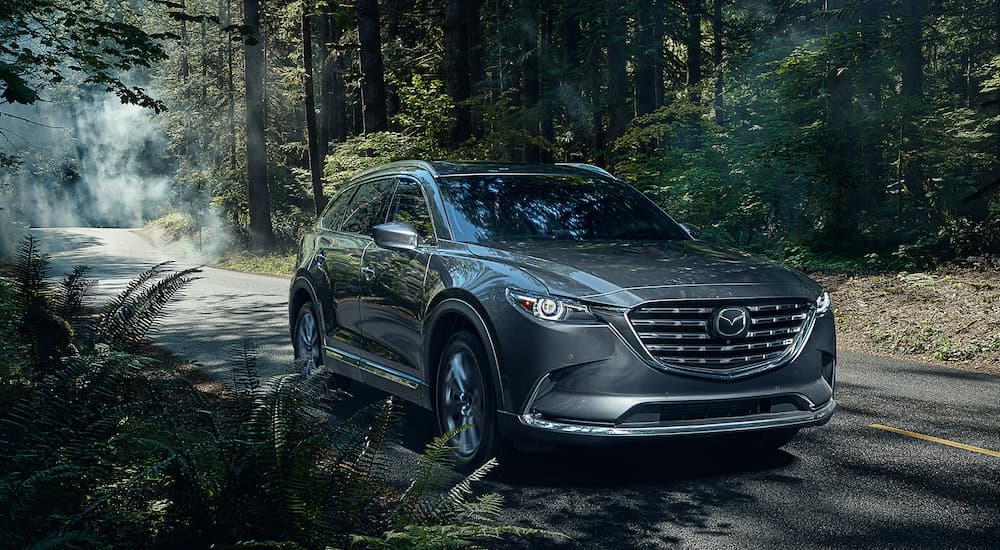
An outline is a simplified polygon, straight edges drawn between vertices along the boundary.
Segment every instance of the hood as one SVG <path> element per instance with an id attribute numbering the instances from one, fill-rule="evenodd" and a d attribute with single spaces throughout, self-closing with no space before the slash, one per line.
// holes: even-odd
<path id="1" fill-rule="evenodd" d="M 480 257 L 501 261 L 520 268 L 544 283 L 551 293 L 614 306 L 631 307 L 644 301 L 662 299 L 768 297 L 800 297 L 813 300 L 820 291 L 820 286 L 805 276 L 778 263 L 755 258 L 735 250 L 711 245 L 700 241 L 625 242 L 528 241 L 469 245 L 469 251 Z"/>

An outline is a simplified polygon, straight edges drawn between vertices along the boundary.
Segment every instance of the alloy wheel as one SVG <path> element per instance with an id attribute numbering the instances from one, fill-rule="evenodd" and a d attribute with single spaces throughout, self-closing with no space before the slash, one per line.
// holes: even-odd
<path id="1" fill-rule="evenodd" d="M 456 453 L 463 457 L 470 457 L 476 453 L 481 445 L 483 424 L 485 420 L 484 386 L 478 363 L 473 353 L 463 347 L 453 349 L 444 364 L 444 370 L 439 386 L 439 413 L 445 434 L 463 427 L 452 440 Z"/>
<path id="2" fill-rule="evenodd" d="M 295 348 L 295 358 L 304 361 L 301 370 L 302 374 L 312 374 L 321 363 L 321 351 L 319 327 L 311 307 L 307 304 L 303 309 L 305 310 L 300 314 L 296 331 Z"/>

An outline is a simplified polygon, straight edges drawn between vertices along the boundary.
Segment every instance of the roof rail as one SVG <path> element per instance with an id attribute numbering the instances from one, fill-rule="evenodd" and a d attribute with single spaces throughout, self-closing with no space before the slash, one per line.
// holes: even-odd
<path id="1" fill-rule="evenodd" d="M 596 173 L 609 178 L 617 180 L 619 179 L 603 168 L 594 165 L 583 163 L 556 163 L 555 166 L 562 166 L 580 169 Z"/>
<path id="2" fill-rule="evenodd" d="M 428 171 L 435 179 L 438 175 L 431 163 L 423 160 L 401 160 L 377 166 L 360 172 L 352 177 L 352 180 L 374 174 L 406 168 L 415 168 Z"/>

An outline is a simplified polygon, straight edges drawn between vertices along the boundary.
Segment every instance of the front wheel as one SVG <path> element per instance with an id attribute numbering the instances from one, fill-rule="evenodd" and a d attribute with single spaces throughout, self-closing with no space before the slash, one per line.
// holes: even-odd
<path id="1" fill-rule="evenodd" d="M 293 342 L 294 358 L 302 365 L 300 370 L 302 374 L 308 375 L 319 369 L 323 365 L 322 352 L 322 342 L 320 322 L 311 302 L 306 302 L 300 309 L 296 318 Z"/>
<path id="2" fill-rule="evenodd" d="M 506 447 L 497 430 L 496 415 L 496 401 L 489 382 L 487 369 L 489 364 L 482 344 L 476 335 L 467 331 L 459 331 L 451 336 L 443 351 L 439 364 L 436 388 L 436 413 L 440 434 L 446 434 L 459 430 L 451 441 L 455 456 L 455 469 L 466 472 L 473 471 L 489 459 L 500 454 Z"/>

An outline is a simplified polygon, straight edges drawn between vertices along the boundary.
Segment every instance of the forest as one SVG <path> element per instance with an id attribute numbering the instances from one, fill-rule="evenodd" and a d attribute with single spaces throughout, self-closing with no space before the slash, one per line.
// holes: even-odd
<path id="1" fill-rule="evenodd" d="M 357 171 L 386 161 L 406 158 L 507 160 L 518 162 L 587 162 L 603 166 L 651 196 L 677 219 L 702 226 L 705 238 L 798 263 L 865 268 L 916 266 L 1000 250 L 1000 2 L 993 0 L 757 0 L 741 2 L 698 0 L 524 0 L 356 0 L 352 2 L 272 2 L 268 0 L 98 1 L 18 0 L 0 9 L 0 77 L 5 107 L 33 107 L 35 111 L 0 111 L 0 131 L 4 131 L 4 203 L 28 187 L 68 187 L 87 154 L 71 131 L 63 159 L 48 151 L 32 154 L 32 136 L 20 140 L 9 125 L 53 111 L 76 113 L 108 92 L 150 111 L 160 138 L 141 158 L 168 178 L 161 212 L 188 231 L 214 217 L 254 250 L 289 247 L 335 189 Z M 37 205 L 23 202 L 6 213 L 15 219 Z"/>
<path id="2" fill-rule="evenodd" d="M 359 171 L 401 158 L 593 163 L 645 192 L 677 220 L 699 226 L 703 239 L 785 262 L 807 272 L 830 290 L 837 313 L 838 345 L 849 351 L 960 366 L 947 381 L 1000 372 L 1000 295 L 996 275 L 1000 254 L 1000 0 L 242 0 L 3 0 L 0 4 L 0 548 L 463 548 L 515 539 L 563 541 L 564 536 L 540 528 L 505 525 L 502 495 L 477 491 L 495 462 L 460 480 L 446 474 L 452 433 L 439 436 L 405 461 L 392 454 L 403 409 L 391 399 L 370 404 L 345 421 L 331 417 L 331 379 L 292 371 L 265 379 L 259 368 L 260 348 L 248 340 L 232 352 L 231 380 L 214 380 L 198 366 L 150 343 L 169 304 L 208 271 L 159 263 L 101 297 L 87 266 L 56 274 L 30 227 L 157 228 L 164 236 L 263 261 L 278 256 L 290 264 L 299 239 L 334 193 Z M 927 499 L 975 520 L 976 501 L 943 498 L 959 482 L 974 484 L 995 503 L 989 483 L 934 458 L 934 474 L 949 478 Z M 997 417 L 988 409 L 940 406 L 944 383 L 928 387 L 927 403 L 883 392 L 911 409 L 959 411 L 958 427 Z M 629 509 L 613 498 L 613 485 L 600 485 L 593 519 L 647 518 L 653 499 Z M 853 479 L 903 500 L 860 463 L 847 463 Z M 885 452 L 915 485 L 938 487 L 894 452 Z M 729 468 L 692 480 L 698 487 L 736 474 Z M 829 483 L 854 487 L 808 454 Z M 729 487 L 709 500 L 728 509 L 738 494 Z M 872 447 L 838 438 L 830 453 Z M 801 479 L 765 474 L 769 493 L 786 477 L 804 492 Z M 883 524 L 906 530 L 895 503 Z M 746 500 L 756 529 L 761 503 Z M 855 412 L 892 407 L 850 403 Z M 864 355 L 864 376 L 880 373 Z M 531 487 L 524 500 L 549 499 Z M 855 383 L 844 403 L 869 386 Z M 685 499 L 669 509 L 699 508 Z M 888 369 L 884 379 L 911 379 Z M 824 524 L 850 523 L 840 514 Z"/>

